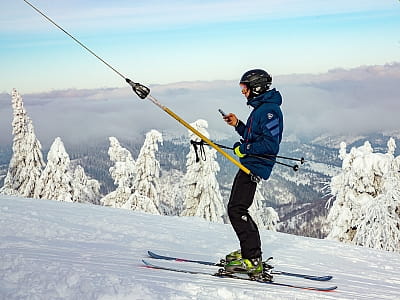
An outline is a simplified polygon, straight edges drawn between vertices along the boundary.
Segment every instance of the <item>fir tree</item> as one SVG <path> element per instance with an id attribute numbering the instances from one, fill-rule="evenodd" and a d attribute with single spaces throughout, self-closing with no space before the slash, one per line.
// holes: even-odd
<path id="1" fill-rule="evenodd" d="M 332 228 L 327 238 L 375 248 L 393 251 L 400 251 L 400 179 L 398 158 L 394 158 L 395 142 L 391 138 L 388 143 L 388 150 L 387 154 L 374 153 L 369 141 L 359 148 L 352 148 L 350 153 L 346 153 L 346 145 L 342 142 L 339 157 L 343 160 L 342 173 L 332 178 L 331 183 L 331 193 L 337 197 L 328 215 L 328 219 Z"/>
<path id="2" fill-rule="evenodd" d="M 44 163 L 41 150 L 41 145 L 35 134 L 33 125 L 31 120 L 27 115 L 24 107 L 22 98 L 15 88 L 12 92 L 13 120 L 12 124 L 14 137 L 13 142 L 13 154 L 9 166 L 7 175 L 4 182 L 4 186 L 0 190 L 0 194 L 17 195 L 25 197 L 33 197 L 35 187 L 45 164 Z"/>
<path id="3" fill-rule="evenodd" d="M 130 152 L 125 148 L 121 146 L 118 140 L 114 137 L 109 137 L 110 145 L 108 152 L 110 160 L 114 162 L 114 166 L 109 169 L 110 174 L 113 179 L 116 186 L 116 190 L 110 193 L 101 199 L 101 203 L 106 206 L 117 207 L 117 208 L 121 207 L 128 201 L 129 197 L 133 194 L 134 190 L 134 184 L 136 171 L 135 162 Z"/>
<path id="4" fill-rule="evenodd" d="M 60 138 L 58 136 L 52 144 L 47 156 L 47 163 L 45 168 L 42 173 L 35 190 L 34 197 L 67 202 L 73 202 L 73 175 L 70 169 L 70 159 Z"/>
<path id="5" fill-rule="evenodd" d="M 162 171 L 162 175 L 160 178 L 160 193 L 161 197 L 159 210 L 162 215 L 167 215 L 176 216 L 181 214 L 184 208 L 184 204 L 183 195 L 182 191 L 184 190 L 183 181 L 182 182 L 183 173 L 175 169 L 172 169 L 168 171 Z"/>
<path id="6" fill-rule="evenodd" d="M 101 196 L 99 191 L 100 189 L 100 184 L 97 180 L 88 178 L 85 173 L 84 169 L 79 164 L 74 171 L 72 184 L 73 196 L 73 201 L 76 202 L 89 203 L 97 205 L 101 204 L 100 203 L 100 198 Z"/>
<path id="7" fill-rule="evenodd" d="M 137 172 L 133 188 L 134 192 L 130 197 L 128 201 L 124 207 L 126 208 L 148 212 L 154 214 L 160 214 L 159 208 L 160 204 L 160 198 L 159 200 L 160 192 L 159 182 L 160 172 L 160 164 L 156 157 L 156 153 L 158 150 L 158 144 L 163 142 L 161 133 L 155 130 L 151 130 L 147 134 L 143 145 L 140 151 L 135 167 Z"/>
<path id="8" fill-rule="evenodd" d="M 209 221 L 222 223 L 225 210 L 221 194 L 219 189 L 219 185 L 216 178 L 216 174 L 220 169 L 218 164 L 216 161 L 216 150 L 206 147 L 204 151 L 205 160 L 201 159 L 196 163 L 196 155 L 194 150 L 192 147 L 187 156 L 187 172 L 183 179 L 186 190 L 184 198 L 185 200 L 185 209 L 182 213 L 183 216 L 196 216 L 201 217 Z M 198 120 L 191 125 L 205 136 L 210 137 L 207 131 L 208 123 L 204 120 Z M 189 131 L 189 136 L 191 140 L 200 141 L 198 137 Z"/>
<path id="9" fill-rule="evenodd" d="M 276 211 L 271 207 L 267 207 L 263 205 L 263 201 L 265 198 L 261 192 L 262 186 L 261 188 L 262 182 L 260 182 L 257 187 L 253 202 L 249 209 L 249 213 L 254 221 L 260 229 L 264 229 L 269 230 L 276 231 L 279 220 L 279 217 Z"/>

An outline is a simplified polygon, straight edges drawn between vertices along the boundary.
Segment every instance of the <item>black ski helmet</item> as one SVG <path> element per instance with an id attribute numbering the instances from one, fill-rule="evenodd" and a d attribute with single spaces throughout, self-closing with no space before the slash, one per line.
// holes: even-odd
<path id="1" fill-rule="evenodd" d="M 248 88 L 250 90 L 250 94 L 248 98 L 249 99 L 251 99 L 268 91 L 272 83 L 272 77 L 265 71 L 261 69 L 253 69 L 255 70 L 250 70 L 244 73 L 241 78 L 240 80 L 240 84 L 245 84 Z"/>

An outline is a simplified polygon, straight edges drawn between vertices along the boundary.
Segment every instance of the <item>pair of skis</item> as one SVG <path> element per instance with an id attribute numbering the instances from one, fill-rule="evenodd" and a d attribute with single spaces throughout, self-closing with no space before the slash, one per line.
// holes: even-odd
<path id="1" fill-rule="evenodd" d="M 228 278 L 251 281 L 272 285 L 279 286 L 309 290 L 330 292 L 335 290 L 338 286 L 322 287 L 310 286 L 306 286 L 291 284 L 283 283 L 255 278 L 246 277 L 242 277 L 237 274 L 233 273 L 228 273 L 221 271 L 216 273 L 201 271 L 195 271 L 172 267 L 167 267 L 151 263 L 143 259 L 142 261 L 145 266 L 152 269 L 163 270 L 181 273 L 194 274 L 206 275 L 211 276 L 222 278 Z M 165 260 L 181 262 L 193 263 L 210 266 L 223 267 L 223 264 L 206 261 L 189 259 L 161 255 L 151 251 L 148 251 L 149 257 L 153 259 Z M 269 272 L 270 275 L 285 276 L 301 278 L 314 281 L 320 281 L 322 282 L 331 280 L 333 276 L 318 276 L 302 274 L 273 270 Z"/>

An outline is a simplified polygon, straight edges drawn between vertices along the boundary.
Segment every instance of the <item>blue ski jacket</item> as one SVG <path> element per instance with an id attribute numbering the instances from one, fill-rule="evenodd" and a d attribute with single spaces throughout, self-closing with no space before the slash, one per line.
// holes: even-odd
<path id="1" fill-rule="evenodd" d="M 249 156 L 249 154 L 260 155 L 270 154 L 277 155 L 279 151 L 279 146 L 282 139 L 283 125 L 283 116 L 280 107 L 282 100 L 281 94 L 275 89 L 271 89 L 265 93 L 249 100 L 247 104 L 254 108 L 245 124 L 240 120 L 235 129 L 243 139 L 240 148 L 240 152 L 247 155 L 239 161 L 254 174 L 264 179 L 268 179 L 275 163 L 275 158 L 271 156 L 271 160 Z"/>

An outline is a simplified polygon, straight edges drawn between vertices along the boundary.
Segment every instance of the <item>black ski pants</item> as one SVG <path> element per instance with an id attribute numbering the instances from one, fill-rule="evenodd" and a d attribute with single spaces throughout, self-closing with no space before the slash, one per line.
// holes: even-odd
<path id="1" fill-rule="evenodd" d="M 230 198 L 228 204 L 228 215 L 232 225 L 240 242 L 242 257 L 249 259 L 261 257 L 261 242 L 259 232 L 257 226 L 249 214 L 248 210 L 252 203 L 256 191 L 257 183 L 251 180 L 251 176 L 240 170 L 239 170 L 235 177 L 232 187 Z"/>

